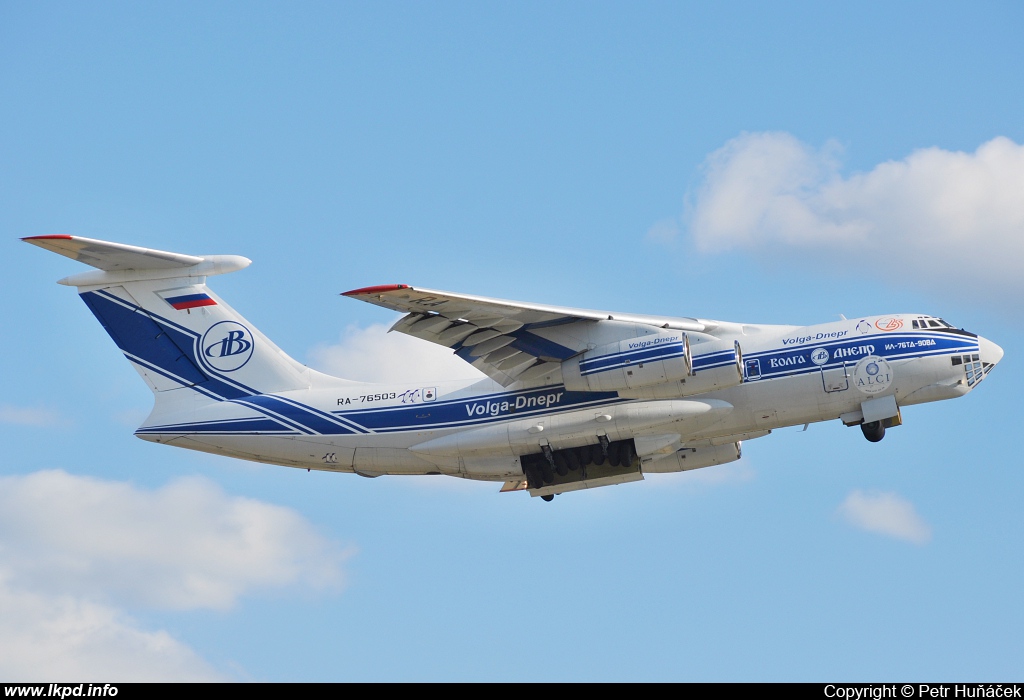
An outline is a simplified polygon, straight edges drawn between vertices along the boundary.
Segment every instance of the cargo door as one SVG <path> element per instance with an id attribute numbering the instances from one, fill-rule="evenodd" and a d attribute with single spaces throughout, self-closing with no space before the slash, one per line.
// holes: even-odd
<path id="1" fill-rule="evenodd" d="M 820 368 L 822 384 L 824 392 L 828 394 L 846 391 L 849 387 L 849 380 L 850 374 L 845 360 L 841 367 L 826 369 L 824 367 Z"/>

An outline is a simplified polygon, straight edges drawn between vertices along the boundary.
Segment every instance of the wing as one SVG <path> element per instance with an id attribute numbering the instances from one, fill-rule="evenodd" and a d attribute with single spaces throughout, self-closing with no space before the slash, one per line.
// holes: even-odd
<path id="1" fill-rule="evenodd" d="M 561 362 L 593 346 L 593 327 L 599 325 L 639 324 L 669 329 L 708 332 L 708 322 L 690 318 L 659 317 L 580 309 L 506 300 L 398 285 L 383 285 L 353 290 L 342 294 L 405 314 L 391 329 L 451 348 L 462 358 L 506 387 L 516 381 L 538 379 L 558 369 Z"/>

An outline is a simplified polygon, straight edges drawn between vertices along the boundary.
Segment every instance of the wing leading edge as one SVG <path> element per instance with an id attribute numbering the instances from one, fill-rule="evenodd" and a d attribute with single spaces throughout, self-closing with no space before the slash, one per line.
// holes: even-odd
<path id="1" fill-rule="evenodd" d="M 712 324 L 698 319 L 627 314 L 514 301 L 434 290 L 396 284 L 361 288 L 343 293 L 343 295 L 406 314 L 391 329 L 453 349 L 461 357 L 504 386 L 520 381 L 538 379 L 558 369 L 562 361 L 588 349 L 588 332 L 574 332 L 573 324 L 640 324 L 654 327 L 707 333 L 712 330 Z"/>

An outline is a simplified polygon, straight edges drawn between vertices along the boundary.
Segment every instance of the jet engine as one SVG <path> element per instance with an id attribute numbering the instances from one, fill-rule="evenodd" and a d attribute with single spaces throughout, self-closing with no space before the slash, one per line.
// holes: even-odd
<path id="1" fill-rule="evenodd" d="M 672 383 L 672 395 L 682 397 L 735 386 L 742 382 L 742 354 L 738 341 L 727 341 L 712 339 L 694 344 L 693 350 L 686 332 L 663 332 L 603 345 L 564 361 L 561 366 L 565 388 L 574 391 L 604 392 L 611 391 L 629 391 Z"/>

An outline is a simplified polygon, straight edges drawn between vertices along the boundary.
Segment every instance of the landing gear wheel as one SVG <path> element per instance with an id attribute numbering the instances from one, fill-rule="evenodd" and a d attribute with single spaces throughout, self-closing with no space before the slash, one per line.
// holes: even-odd
<path id="1" fill-rule="evenodd" d="M 554 496 L 553 494 L 549 494 L 541 496 L 542 500 L 549 502 L 553 500 Z"/>
<path id="2" fill-rule="evenodd" d="M 581 465 L 576 449 L 570 449 L 565 451 L 565 457 L 567 466 L 569 470 L 574 471 L 578 470 Z"/>
<path id="3" fill-rule="evenodd" d="M 526 472 L 528 487 L 531 489 L 543 488 L 543 480 L 539 470 L 534 467 L 530 467 Z"/>
<path id="4" fill-rule="evenodd" d="M 611 443 L 608 449 L 608 464 L 613 467 L 618 467 L 620 463 L 620 443 Z"/>
<path id="5" fill-rule="evenodd" d="M 551 466 L 546 459 L 541 461 L 540 468 L 544 483 L 552 483 L 554 480 L 554 472 Z"/>
<path id="6" fill-rule="evenodd" d="M 861 429 L 866 439 L 871 442 L 876 443 L 882 440 L 885 435 L 885 426 L 879 421 L 873 421 L 873 422 L 861 424 Z"/>
<path id="7" fill-rule="evenodd" d="M 620 466 L 629 468 L 632 467 L 635 455 L 632 441 L 626 440 L 628 441 L 623 441 L 620 447 Z"/>
<path id="8" fill-rule="evenodd" d="M 554 453 L 555 469 L 559 476 L 566 476 L 568 472 L 568 466 L 566 456 L 562 451 Z"/>
<path id="9" fill-rule="evenodd" d="M 592 462 L 592 451 L 590 446 L 584 446 L 577 449 L 580 465 L 583 467 L 590 465 Z"/>
<path id="10" fill-rule="evenodd" d="M 605 454 L 602 445 L 598 444 L 591 447 L 591 461 L 598 466 L 605 464 Z"/>

